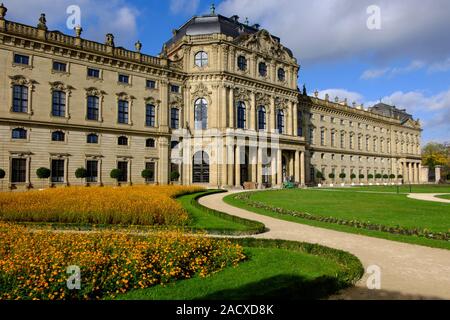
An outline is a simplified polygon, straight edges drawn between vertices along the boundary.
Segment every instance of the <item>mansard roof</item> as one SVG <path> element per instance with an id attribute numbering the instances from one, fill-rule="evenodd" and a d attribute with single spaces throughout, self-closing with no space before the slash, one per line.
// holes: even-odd
<path id="1" fill-rule="evenodd" d="M 211 15 L 195 16 L 177 30 L 174 30 L 174 36 L 165 44 L 168 46 L 178 42 L 186 35 L 192 36 L 199 35 L 222 34 L 235 38 L 247 34 L 253 34 L 259 32 L 259 25 L 254 25 L 252 26 L 239 22 L 239 16 L 234 16 L 229 18 L 221 15 Z M 280 42 L 280 38 L 272 36 L 275 41 Z"/>

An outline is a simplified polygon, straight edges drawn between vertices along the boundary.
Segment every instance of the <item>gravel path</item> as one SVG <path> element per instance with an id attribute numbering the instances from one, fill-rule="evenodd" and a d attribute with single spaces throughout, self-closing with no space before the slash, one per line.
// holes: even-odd
<path id="1" fill-rule="evenodd" d="M 256 238 L 279 239 L 315 243 L 349 252 L 358 257 L 366 268 L 375 265 L 381 268 L 381 290 L 369 290 L 366 284 L 369 276 L 367 273 L 355 287 L 344 291 L 330 299 L 450 299 L 450 250 L 438 249 L 352 234 L 309 226 L 281 220 L 239 209 L 224 203 L 223 199 L 227 194 L 214 194 L 200 199 L 200 203 L 204 206 L 236 216 L 264 223 L 269 230 L 267 233 L 255 236 Z"/>
<path id="2" fill-rule="evenodd" d="M 450 203 L 450 200 L 442 199 L 443 198 L 438 198 L 435 196 L 446 195 L 445 193 L 443 194 L 417 194 L 411 193 L 413 194 L 409 194 L 408 197 L 414 199 L 419 200 L 436 202 L 445 203 Z"/>

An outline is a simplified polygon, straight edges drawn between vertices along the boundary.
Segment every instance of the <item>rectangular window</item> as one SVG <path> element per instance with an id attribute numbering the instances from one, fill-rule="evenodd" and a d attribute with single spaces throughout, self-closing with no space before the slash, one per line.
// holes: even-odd
<path id="1" fill-rule="evenodd" d="M 128 124 L 129 122 L 129 114 L 128 101 L 120 100 L 119 99 L 118 106 L 118 123 L 124 124 Z"/>
<path id="2" fill-rule="evenodd" d="M 325 131 L 323 128 L 321 131 L 321 146 L 324 146 L 325 144 Z"/>
<path id="3" fill-rule="evenodd" d="M 145 166 L 147 171 L 148 170 L 149 170 L 151 174 L 150 173 L 150 177 L 146 178 L 146 182 L 151 183 L 155 182 L 155 167 L 156 167 L 154 162 L 147 162 Z"/>
<path id="4" fill-rule="evenodd" d="M 29 56 L 17 54 L 15 54 L 14 57 L 14 63 L 16 64 L 25 65 L 29 65 L 30 60 Z"/>
<path id="5" fill-rule="evenodd" d="M 345 137 L 343 133 L 342 132 L 340 139 L 340 144 L 341 148 L 344 148 L 345 146 Z"/>
<path id="6" fill-rule="evenodd" d="M 177 85 L 171 85 L 170 87 L 170 91 L 173 93 L 180 93 L 180 87 Z"/>
<path id="7" fill-rule="evenodd" d="M 309 130 L 309 136 L 310 144 L 314 144 L 314 130 L 315 129 L 311 128 Z"/>
<path id="8" fill-rule="evenodd" d="M 174 129 L 179 129 L 179 110 L 176 108 L 172 108 L 171 111 L 171 128 Z"/>
<path id="9" fill-rule="evenodd" d="M 147 105 L 146 108 L 146 126 L 149 127 L 154 127 L 156 126 L 156 122 L 155 106 L 151 105 Z"/>
<path id="10" fill-rule="evenodd" d="M 128 162 L 124 161 L 120 161 L 117 163 L 117 167 L 121 172 L 122 173 L 118 180 L 118 182 L 127 182 L 128 180 Z"/>
<path id="11" fill-rule="evenodd" d="M 59 160 L 54 159 L 56 160 L 52 160 L 51 165 L 51 176 L 52 182 L 57 183 L 62 183 L 64 182 L 65 162 L 66 161 L 57 159 Z"/>
<path id="12" fill-rule="evenodd" d="M 62 91 L 53 91 L 52 100 L 52 115 L 56 117 L 65 117 L 66 101 L 66 93 Z"/>
<path id="13" fill-rule="evenodd" d="M 14 85 L 13 88 L 13 106 L 12 110 L 13 112 L 22 113 L 27 113 L 28 111 L 28 87 L 19 85 Z"/>
<path id="14" fill-rule="evenodd" d="M 25 183 L 26 181 L 26 159 L 19 159 L 15 158 L 17 159 L 12 159 L 11 164 L 11 182 L 14 183 Z"/>
<path id="15" fill-rule="evenodd" d="M 153 80 L 147 80 L 146 83 L 146 87 L 149 89 L 155 89 L 156 87 L 156 82 Z"/>
<path id="16" fill-rule="evenodd" d="M 87 70 L 87 76 L 91 78 L 100 78 L 100 71 L 99 69 L 89 68 Z"/>
<path id="17" fill-rule="evenodd" d="M 86 180 L 87 182 L 94 183 L 98 182 L 98 161 L 94 160 L 88 160 L 86 163 L 86 169 L 87 173 Z"/>
<path id="18" fill-rule="evenodd" d="M 90 120 L 98 121 L 99 117 L 99 98 L 96 96 L 88 96 L 87 99 L 87 119 Z"/>
<path id="19" fill-rule="evenodd" d="M 66 63 L 58 62 L 54 61 L 53 64 L 53 70 L 59 72 L 67 72 L 67 65 Z"/>
<path id="20" fill-rule="evenodd" d="M 129 76 L 127 75 L 119 74 L 118 78 L 118 82 L 120 83 L 129 84 Z"/>
<path id="21" fill-rule="evenodd" d="M 331 135 L 331 146 L 334 147 L 335 147 L 335 132 L 332 132 Z"/>

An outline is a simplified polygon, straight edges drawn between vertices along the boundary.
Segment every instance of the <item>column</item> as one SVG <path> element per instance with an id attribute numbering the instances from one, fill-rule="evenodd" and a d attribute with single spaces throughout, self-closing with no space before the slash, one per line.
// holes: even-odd
<path id="1" fill-rule="evenodd" d="M 236 146 L 235 157 L 236 158 L 235 165 L 235 186 L 238 188 L 242 187 L 241 186 L 241 173 L 240 169 L 241 161 L 241 155 L 240 153 L 241 149 L 239 145 Z"/>
<path id="2" fill-rule="evenodd" d="M 274 132 L 276 128 L 276 119 L 275 102 L 275 98 L 273 97 L 271 98 L 270 115 L 270 128 L 270 132 Z"/>
<path id="3" fill-rule="evenodd" d="M 170 164 L 169 153 L 169 144 L 168 139 L 170 138 L 165 137 L 161 137 L 159 143 L 159 183 L 165 185 L 165 184 L 169 184 L 169 168 Z"/>
<path id="4" fill-rule="evenodd" d="M 132 165 L 132 160 L 130 159 L 128 159 L 127 164 L 128 175 L 127 180 L 128 185 L 131 185 L 132 183 L 132 167 L 131 163 Z"/>
<path id="5" fill-rule="evenodd" d="M 228 177 L 227 182 L 229 186 L 233 186 L 234 184 L 234 173 L 235 171 L 234 166 L 235 162 L 234 155 L 235 154 L 234 150 L 234 146 L 232 142 L 230 141 L 231 142 L 227 143 L 227 165 Z"/>
<path id="6" fill-rule="evenodd" d="M 263 163 L 262 154 L 262 148 L 258 147 L 257 150 L 257 171 L 256 182 L 258 183 L 258 187 L 262 187 L 261 186 L 263 182 L 263 175 L 262 168 L 263 170 L 262 161 Z"/>
<path id="7" fill-rule="evenodd" d="M 101 157 L 98 161 L 98 182 L 99 186 L 103 186 L 103 173 L 102 175 L 103 171 L 102 171 L 103 169 L 103 163 L 102 163 L 103 161 Z"/>
<path id="8" fill-rule="evenodd" d="M 300 172 L 301 165 L 300 160 L 300 151 L 295 151 L 295 157 L 294 164 L 295 170 L 294 168 L 295 174 L 295 182 L 300 183 L 301 179 Z"/>
<path id="9" fill-rule="evenodd" d="M 229 106 L 228 104 L 229 110 L 229 118 L 228 123 L 229 123 L 228 127 L 231 128 L 235 128 L 235 115 L 234 96 L 234 89 L 235 88 L 231 87 L 229 89 Z"/>
<path id="10" fill-rule="evenodd" d="M 69 184 L 68 178 L 69 164 L 69 158 L 67 157 L 65 158 L 64 167 L 65 165 L 64 172 L 64 183 L 67 187 Z"/>
<path id="11" fill-rule="evenodd" d="M 418 170 L 419 180 L 419 184 L 422 184 L 424 182 L 422 178 L 423 174 L 422 170 L 422 166 L 421 163 L 418 163 Z"/>
<path id="12" fill-rule="evenodd" d="M 287 127 L 287 134 L 289 135 L 293 135 L 293 103 L 289 101 L 288 104 L 288 114 L 286 115 Z"/>
<path id="13" fill-rule="evenodd" d="M 249 129 L 252 130 L 256 131 L 256 100 L 255 93 L 252 93 L 251 96 L 251 104 L 250 108 L 251 108 L 250 112 L 250 116 Z"/>
<path id="14" fill-rule="evenodd" d="M 31 160 L 31 156 L 28 156 L 26 159 L 26 182 L 27 186 L 31 186 L 31 182 L 30 175 L 31 168 L 30 164 Z M 11 166 L 10 167 L 11 169 Z"/>
<path id="15" fill-rule="evenodd" d="M 221 174 L 222 172 L 221 183 L 222 187 L 225 187 L 229 185 L 228 180 L 228 162 L 227 147 L 225 143 L 225 139 L 222 140 L 224 143 L 222 147 L 222 155 Z"/>
<path id="16" fill-rule="evenodd" d="M 277 152 L 276 150 L 272 148 L 271 151 L 271 171 L 272 180 L 271 182 L 273 188 L 277 183 Z"/>
<path id="17" fill-rule="evenodd" d="M 298 105 L 297 103 L 293 103 L 293 134 L 294 136 L 298 136 Z M 296 165 L 299 163 L 297 162 L 295 163 L 297 163 Z M 298 179 L 297 182 L 299 181 Z"/>
<path id="18" fill-rule="evenodd" d="M 416 164 L 416 183 L 419 184 L 420 184 L 420 163 L 416 163 L 415 166 Z"/>
<path id="19" fill-rule="evenodd" d="M 251 181 L 255 183 L 257 182 L 257 165 L 258 161 L 257 148 L 255 147 L 250 147 L 250 154 L 251 160 L 250 158 L 251 174 Z"/>
<path id="20" fill-rule="evenodd" d="M 293 177 L 295 175 L 294 168 L 295 168 L 294 157 L 293 158 L 292 153 L 290 153 L 289 156 L 289 171 L 288 175 L 289 177 Z"/>
<path id="21" fill-rule="evenodd" d="M 407 170 L 408 182 L 411 183 L 412 181 L 411 168 L 411 164 L 409 161 L 407 164 Z"/>
<path id="22" fill-rule="evenodd" d="M 159 113 L 159 117 L 158 122 L 160 129 L 164 132 L 168 132 L 169 130 L 168 118 L 169 102 L 169 84 L 168 80 L 162 80 L 161 82 L 160 80 L 161 89 L 160 87 L 161 97 L 161 102 L 158 109 Z"/>
<path id="23" fill-rule="evenodd" d="M 277 151 L 277 185 L 281 186 L 283 183 L 282 165 L 282 151 L 283 150 L 279 149 Z"/>
<path id="24" fill-rule="evenodd" d="M 300 181 L 302 186 L 306 185 L 305 184 L 305 169 L 306 171 L 305 164 L 305 153 L 303 150 L 300 154 L 300 160 L 301 176 Z"/>

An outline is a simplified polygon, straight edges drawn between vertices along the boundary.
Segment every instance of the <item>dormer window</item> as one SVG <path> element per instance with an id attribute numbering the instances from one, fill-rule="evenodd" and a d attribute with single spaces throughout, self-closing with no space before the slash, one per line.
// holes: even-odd
<path id="1" fill-rule="evenodd" d="M 247 58 L 246 60 L 245 56 L 239 56 L 238 59 L 237 63 L 238 65 L 239 70 L 244 71 L 248 70 L 247 69 Z"/>
<path id="2" fill-rule="evenodd" d="M 283 68 L 279 68 L 278 71 L 278 80 L 282 82 L 284 82 L 286 78 L 285 70 Z"/>
<path id="3" fill-rule="evenodd" d="M 259 68 L 259 75 L 262 77 L 266 77 L 267 75 L 267 66 L 265 62 L 260 62 L 259 65 L 258 70 Z"/>
<path id="4" fill-rule="evenodd" d="M 195 65 L 198 67 L 202 68 L 207 66 L 208 64 L 208 56 L 206 52 L 202 51 L 199 51 L 195 56 Z"/>

